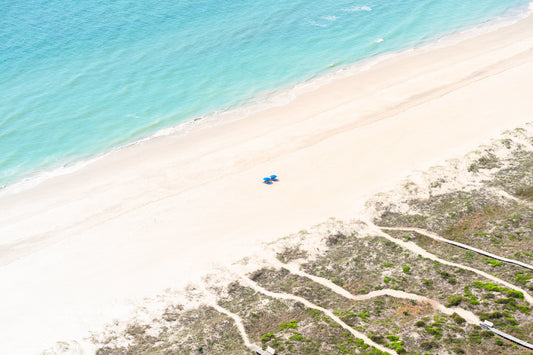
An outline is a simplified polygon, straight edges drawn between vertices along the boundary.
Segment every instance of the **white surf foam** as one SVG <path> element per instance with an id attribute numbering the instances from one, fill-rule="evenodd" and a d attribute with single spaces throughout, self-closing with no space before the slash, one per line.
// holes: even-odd
<path id="1" fill-rule="evenodd" d="M 356 6 L 354 7 L 342 9 L 342 11 L 347 12 L 353 12 L 368 11 L 366 12 L 372 11 L 372 8 L 368 6 Z"/>

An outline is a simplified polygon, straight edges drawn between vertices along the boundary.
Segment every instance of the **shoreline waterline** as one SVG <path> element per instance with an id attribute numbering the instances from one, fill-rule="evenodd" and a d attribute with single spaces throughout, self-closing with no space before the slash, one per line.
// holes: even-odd
<path id="1" fill-rule="evenodd" d="M 334 63 L 328 68 L 307 80 L 264 92 L 251 99 L 221 111 L 215 111 L 207 115 L 191 118 L 172 126 L 160 129 L 150 134 L 94 155 L 85 157 L 54 167 L 32 173 L 28 176 L 20 178 L 0 187 L 0 196 L 12 194 L 29 189 L 49 179 L 74 172 L 107 156 L 136 145 L 143 144 L 160 137 L 175 136 L 185 135 L 194 130 L 212 127 L 222 123 L 245 119 L 252 115 L 270 108 L 286 105 L 300 95 L 313 91 L 336 80 L 341 80 L 367 70 L 382 62 L 418 54 L 453 45 L 459 42 L 477 37 L 515 24 L 530 16 L 533 11 L 533 1 L 525 12 L 515 13 L 510 16 L 496 18 L 469 28 L 458 30 L 452 33 L 443 34 L 438 37 L 430 39 L 416 46 L 379 54 L 350 64 L 340 64 Z"/>

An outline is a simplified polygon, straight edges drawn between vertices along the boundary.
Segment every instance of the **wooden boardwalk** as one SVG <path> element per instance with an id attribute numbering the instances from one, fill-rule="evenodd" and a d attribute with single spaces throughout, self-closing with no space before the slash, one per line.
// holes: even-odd
<path id="1" fill-rule="evenodd" d="M 480 322 L 480 326 L 485 329 L 491 331 L 499 336 L 531 350 L 533 350 L 533 344 L 528 343 L 513 336 L 503 332 L 493 327 L 492 323 L 484 321 L 486 322 Z"/>
<path id="2" fill-rule="evenodd" d="M 533 270 L 533 266 L 523 262 L 516 260 L 503 257 L 487 252 L 483 250 L 472 247 L 465 244 L 453 241 L 439 236 L 434 233 L 419 228 L 413 227 L 379 227 L 380 229 L 385 230 L 408 231 L 413 231 L 435 240 L 450 244 L 461 248 L 466 249 L 491 258 L 508 263 L 514 264 L 528 269 Z"/>

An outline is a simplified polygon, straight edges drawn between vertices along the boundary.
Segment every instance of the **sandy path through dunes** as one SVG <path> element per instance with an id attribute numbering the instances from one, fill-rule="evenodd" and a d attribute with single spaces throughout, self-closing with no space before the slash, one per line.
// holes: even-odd
<path id="1" fill-rule="evenodd" d="M 428 237 L 437 241 L 446 243 L 465 249 L 470 250 L 482 255 L 498 260 L 513 264 L 529 269 L 533 270 L 533 266 L 516 260 L 503 257 L 490 253 L 480 249 L 469 246 L 465 244 L 446 239 L 430 231 L 425 230 L 420 228 L 412 227 L 378 227 L 384 231 L 388 230 L 397 231 L 412 231 Z"/>
<path id="2" fill-rule="evenodd" d="M 376 343 L 362 333 L 356 330 L 345 323 L 338 317 L 329 310 L 316 305 L 301 297 L 290 294 L 272 292 L 265 289 L 248 278 L 242 278 L 241 281 L 244 285 L 250 287 L 255 291 L 274 298 L 280 299 L 291 300 L 303 303 L 307 307 L 318 310 L 332 319 L 344 329 L 351 333 L 356 338 L 364 340 L 364 342 L 386 353 L 397 354 L 394 350 L 386 348 L 381 345 Z"/>
<path id="3" fill-rule="evenodd" d="M 210 306 L 214 308 L 219 312 L 224 314 L 230 317 L 234 320 L 236 326 L 244 342 L 246 347 L 250 348 L 254 344 L 250 343 L 250 342 L 247 334 L 244 327 L 243 323 L 242 318 L 235 314 L 216 304 L 210 304 Z"/>
<path id="4" fill-rule="evenodd" d="M 369 300 L 376 297 L 383 296 L 389 296 L 397 298 L 413 300 L 430 304 L 431 307 L 445 314 L 450 315 L 455 312 L 465 319 L 469 323 L 477 325 L 480 321 L 478 317 L 470 311 L 457 307 L 449 308 L 438 302 L 429 298 L 419 295 L 398 290 L 388 289 L 384 289 L 370 292 L 366 294 L 354 295 L 343 288 L 335 284 L 329 280 L 321 277 L 314 276 L 300 270 L 298 266 L 288 263 L 290 264 L 277 265 L 285 268 L 294 274 L 308 278 L 328 288 L 334 292 L 346 298 L 356 301 L 360 301 Z"/>
<path id="5" fill-rule="evenodd" d="M 448 265 L 471 271 L 477 274 L 495 282 L 508 288 L 513 290 L 520 291 L 524 296 L 525 301 L 532 305 L 533 305 L 533 297 L 527 292 L 523 289 L 519 287 L 478 269 L 471 267 L 452 262 L 442 259 L 427 251 L 416 244 L 412 242 L 408 242 L 395 238 L 384 232 L 380 230 L 376 230 L 377 234 L 416 254 L 418 254 L 426 258 L 439 262 L 439 263 Z"/>
<path id="6" fill-rule="evenodd" d="M 230 263 L 260 249 L 263 243 L 320 222 L 331 216 L 340 218 L 353 217 L 366 197 L 397 182 L 406 174 L 467 151 L 502 131 L 533 119 L 533 17 L 511 26 L 443 48 L 404 54 L 376 65 L 369 70 L 344 78 L 339 78 L 301 95 L 285 105 L 266 109 L 242 120 L 221 122 L 181 135 L 162 137 L 111 154 L 75 172 L 48 180 L 29 190 L 0 196 L 0 281 L 3 290 L 0 308 L 1 350 L 6 353 L 34 353 L 58 340 L 84 337 L 88 330 L 127 313 L 133 303 L 169 288 L 177 288 L 201 276 L 214 265 Z M 281 179 L 269 187 L 260 183 L 262 177 L 275 172 Z"/>

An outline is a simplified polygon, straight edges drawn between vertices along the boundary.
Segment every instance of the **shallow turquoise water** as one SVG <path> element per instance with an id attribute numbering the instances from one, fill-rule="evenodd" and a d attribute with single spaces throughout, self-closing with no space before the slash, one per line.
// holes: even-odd
<path id="1" fill-rule="evenodd" d="M 0 186 L 107 151 L 113 148 L 150 135 L 159 130 L 188 120 L 231 108 L 264 94 L 323 74 L 335 66 L 342 66 L 386 52 L 409 48 L 466 28 L 478 25 L 501 16 L 518 16 L 527 11 L 529 0 L 496 1 L 432 0 L 304 1 L 194 0 L 159 0 L 131 1 L 3 0 L 0 19 Z"/>

